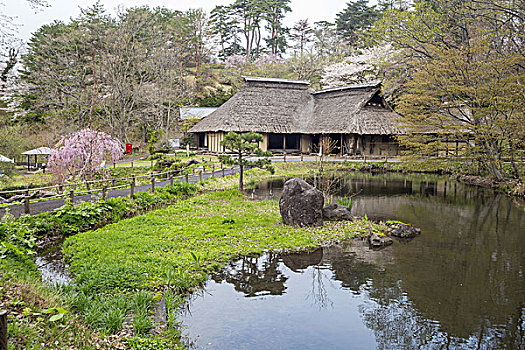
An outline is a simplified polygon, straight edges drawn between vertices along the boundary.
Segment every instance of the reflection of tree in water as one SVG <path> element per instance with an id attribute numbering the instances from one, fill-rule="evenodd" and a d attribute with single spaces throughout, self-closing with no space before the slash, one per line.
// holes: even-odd
<path id="1" fill-rule="evenodd" d="M 310 293 L 306 297 L 307 300 L 312 300 L 314 305 L 317 305 L 320 309 L 333 308 L 333 302 L 328 296 L 325 284 L 327 282 L 331 284 L 330 277 L 325 274 L 324 272 L 329 270 L 320 266 L 316 266 L 311 269 L 311 277 L 312 285 Z"/>
<path id="2" fill-rule="evenodd" d="M 438 320 L 445 331 L 457 337 L 464 338 L 489 334 L 490 325 L 507 324 L 510 316 L 525 305 L 525 236 L 522 231 L 525 226 L 525 216 L 506 197 L 496 196 L 482 202 L 474 201 L 467 206 L 439 205 L 423 205 L 402 207 L 398 209 L 403 218 L 419 222 L 424 233 L 426 229 L 434 231 L 430 240 L 422 235 L 421 240 L 426 240 L 423 249 L 402 249 L 394 250 L 397 265 L 396 270 L 403 281 L 403 288 L 419 311 L 427 318 Z"/>
<path id="3" fill-rule="evenodd" d="M 214 274 L 212 279 L 218 283 L 225 281 L 233 285 L 236 290 L 243 293 L 248 297 L 264 295 L 282 295 L 287 287 L 284 284 L 287 279 L 277 268 L 279 261 L 279 256 L 273 253 L 269 253 L 261 257 L 244 257 L 241 260 L 231 264 L 221 272 Z"/>
<path id="4" fill-rule="evenodd" d="M 360 308 L 364 322 L 374 332 L 378 349 L 505 349 L 523 349 L 525 345 L 525 308 L 519 308 L 516 312 L 509 316 L 507 321 L 504 325 L 493 326 L 489 320 L 483 320 L 476 332 L 465 338 L 456 337 L 444 330 L 439 322 L 426 319 L 408 298 L 401 288 L 401 283 L 392 284 L 388 287 L 384 285 L 378 287 L 375 280 L 369 291 L 370 294 L 384 295 L 390 295 L 391 299 L 374 298 L 370 295 L 372 301 L 368 302 Z M 380 289 L 387 287 L 388 293 Z"/>
<path id="5" fill-rule="evenodd" d="M 401 199 L 396 209 L 396 217 L 408 222 L 417 223 L 424 233 L 405 248 L 395 247 L 392 251 L 396 265 L 383 275 L 375 275 L 367 293 L 377 304 L 372 307 L 363 307 L 362 312 L 367 326 L 374 330 L 380 348 L 444 348 L 525 349 L 524 319 L 525 291 L 525 236 L 522 231 L 525 226 L 525 214 L 504 196 L 481 197 L 468 194 L 458 203 L 452 204 L 432 198 L 425 200 Z"/>

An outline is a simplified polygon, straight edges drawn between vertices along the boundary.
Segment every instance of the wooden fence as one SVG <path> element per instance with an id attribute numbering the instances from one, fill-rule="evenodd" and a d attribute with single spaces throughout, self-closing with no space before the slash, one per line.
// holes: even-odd
<path id="1" fill-rule="evenodd" d="M 189 182 L 189 176 L 198 176 L 201 182 L 208 170 L 210 173 L 211 177 L 215 177 L 217 172 L 223 177 L 228 170 L 231 174 L 235 173 L 234 167 L 227 168 L 221 163 L 219 168 L 213 164 L 192 168 L 176 170 L 170 170 L 158 173 L 151 173 L 137 176 L 133 175 L 121 178 L 109 178 L 98 180 L 60 184 L 50 186 L 7 191 L 0 191 L 0 196 L 6 195 L 19 197 L 11 203 L 1 205 L 0 208 L 4 208 L 13 206 L 17 206 L 24 202 L 24 211 L 27 215 L 31 213 L 31 203 L 39 202 L 56 199 L 64 199 L 69 198 L 72 202 L 76 196 L 99 193 L 102 199 L 107 199 L 108 191 L 129 188 L 131 197 L 133 198 L 136 187 L 142 185 L 150 185 L 150 191 L 155 192 L 155 184 L 160 181 L 168 181 L 172 185 L 174 181 Z"/>

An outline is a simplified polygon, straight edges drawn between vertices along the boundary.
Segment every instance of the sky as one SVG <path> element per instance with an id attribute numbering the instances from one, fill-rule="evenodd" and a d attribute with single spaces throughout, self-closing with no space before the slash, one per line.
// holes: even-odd
<path id="1" fill-rule="evenodd" d="M 25 41 L 41 26 L 52 22 L 56 19 L 66 22 L 71 18 L 77 17 L 80 12 L 79 8 L 85 8 L 94 4 L 97 0 L 47 0 L 50 7 L 34 9 L 24 0 L 0 0 L 4 4 L 0 8 L 0 12 L 14 18 L 14 22 L 18 25 L 16 36 Z M 308 19 L 310 23 L 323 20 L 333 21 L 337 13 L 341 12 L 346 6 L 347 0 L 291 0 L 292 11 L 285 16 L 285 25 L 290 27 L 299 20 Z M 176 10 L 186 10 L 192 8 L 202 8 L 208 13 L 217 5 L 230 5 L 235 0 L 99 0 L 110 14 L 114 14 L 119 6 L 130 7 L 147 5 L 151 7 L 161 6 Z"/>

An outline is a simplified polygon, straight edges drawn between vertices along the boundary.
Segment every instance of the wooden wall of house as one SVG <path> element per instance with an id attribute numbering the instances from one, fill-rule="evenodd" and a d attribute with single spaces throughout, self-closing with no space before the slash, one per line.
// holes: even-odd
<path id="1" fill-rule="evenodd" d="M 263 152 L 268 150 L 268 134 L 266 133 L 265 133 L 261 135 L 263 135 L 263 141 L 259 146 Z"/>
<path id="2" fill-rule="evenodd" d="M 362 150 L 363 154 L 373 156 L 395 156 L 399 154 L 399 145 L 391 136 L 385 135 L 362 135 Z"/>
<path id="3" fill-rule="evenodd" d="M 208 133 L 207 136 L 207 141 L 208 151 L 216 153 L 220 153 L 224 152 L 224 148 L 221 144 L 221 143 L 224 139 L 224 135 L 226 135 L 222 132 L 217 132 L 215 133 Z"/>
<path id="4" fill-rule="evenodd" d="M 311 152 L 312 148 L 311 141 L 311 135 L 301 134 L 300 141 L 300 149 L 302 153 L 307 153 Z"/>

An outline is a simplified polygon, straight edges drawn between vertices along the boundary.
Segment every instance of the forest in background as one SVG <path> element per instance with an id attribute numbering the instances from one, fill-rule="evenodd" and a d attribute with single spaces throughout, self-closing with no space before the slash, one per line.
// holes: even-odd
<path id="1" fill-rule="evenodd" d="M 198 8 L 183 12 L 171 9 L 141 7 L 122 9 L 117 16 L 109 16 L 100 4 L 81 10 L 81 15 L 67 23 L 57 21 L 42 27 L 32 35 L 24 52 L 7 51 L 2 67 L 2 89 L 6 112 L 0 118 L 0 153 L 11 156 L 30 145 L 54 146 L 63 135 L 86 128 L 101 130 L 124 142 L 145 143 L 152 131 L 161 130 L 161 140 L 185 131 L 190 126 L 178 119 L 178 107 L 183 106 L 219 106 L 238 90 L 242 75 L 307 80 L 316 88 L 383 80 L 385 96 L 416 136 L 399 138 L 407 149 L 418 155 L 434 155 L 445 138 L 467 141 L 470 146 L 464 154 L 495 178 L 519 177 L 520 173 L 515 163 L 523 153 L 525 134 L 525 120 L 521 101 L 525 95 L 523 84 L 523 46 L 525 3 L 521 0 L 400 0 L 380 1 L 374 7 L 365 0 L 352 1 L 329 22 L 310 23 L 305 18 L 288 29 L 283 23 L 286 14 L 292 11 L 289 0 L 233 0 L 229 6 L 217 6 L 208 14 Z"/>

